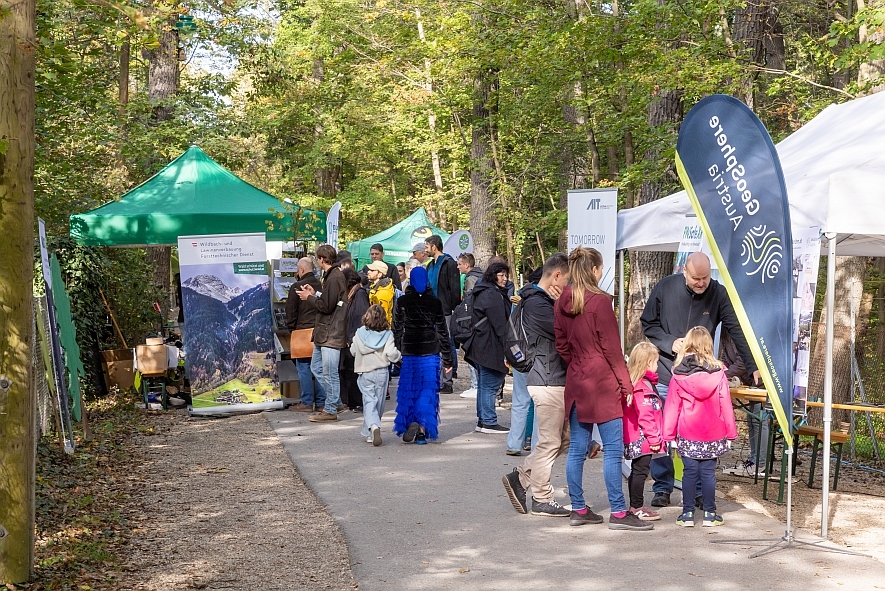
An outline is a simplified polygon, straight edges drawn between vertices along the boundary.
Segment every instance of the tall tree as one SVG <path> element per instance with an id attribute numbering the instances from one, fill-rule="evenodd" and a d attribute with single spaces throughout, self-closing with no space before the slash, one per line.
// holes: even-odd
<path id="1" fill-rule="evenodd" d="M 470 182 L 470 226 L 474 241 L 474 251 L 478 264 L 484 268 L 492 256 L 497 252 L 495 199 L 491 187 L 494 166 L 492 150 L 492 123 L 490 109 L 490 102 L 497 85 L 497 71 L 492 68 L 482 68 L 476 74 L 473 84 L 474 89 L 472 119 Z"/>
<path id="2" fill-rule="evenodd" d="M 34 442 L 34 387 L 31 374 L 31 345 L 34 322 L 32 297 L 34 232 L 34 203 L 33 180 L 34 167 L 35 67 L 34 51 L 35 43 L 35 0 L 0 0 L 0 205 L 0 294 L 0 467 L 0 525 L 6 534 L 0 542 L 0 584 L 11 584 L 28 581 L 33 567 L 34 545 Z"/>
<path id="3" fill-rule="evenodd" d="M 148 98 L 153 108 L 154 120 L 157 125 L 170 120 L 174 114 L 171 99 L 178 89 L 179 83 L 179 51 L 178 47 L 179 37 L 175 25 L 177 13 L 163 17 L 158 37 L 158 44 L 154 49 L 144 49 L 144 56 L 148 62 Z M 171 285 L 171 246 L 152 246 L 147 248 L 147 259 L 154 269 L 153 283 L 162 289 L 165 301 L 160 303 L 163 310 L 168 310 L 172 300 Z"/>
<path id="4" fill-rule="evenodd" d="M 642 329 L 639 320 L 652 289 L 657 282 L 672 272 L 673 266 L 673 253 L 633 251 L 630 255 L 630 281 L 626 315 L 628 325 L 626 333 L 626 342 L 629 347 L 643 339 Z M 648 106 L 648 124 L 652 127 L 660 127 L 674 124 L 681 121 L 683 113 L 682 90 L 664 90 L 659 93 L 659 97 Z M 663 170 L 641 184 L 636 205 L 643 205 L 665 197 L 674 186 L 672 166 L 665 166 Z M 662 170 L 659 162 L 661 154 L 656 147 L 650 147 L 644 154 L 645 160 L 652 170 Z"/>

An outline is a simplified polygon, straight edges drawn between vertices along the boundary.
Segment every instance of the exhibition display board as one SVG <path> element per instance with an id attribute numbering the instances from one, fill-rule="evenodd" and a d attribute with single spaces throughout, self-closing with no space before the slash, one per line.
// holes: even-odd
<path id="1" fill-rule="evenodd" d="M 194 411 L 204 407 L 242 405 L 269 402 L 280 398 L 279 384 L 276 377 L 274 343 L 271 317 L 269 283 L 263 233 L 245 234 L 182 236 L 178 241 L 185 323 L 184 330 L 185 365 L 191 388 Z"/>

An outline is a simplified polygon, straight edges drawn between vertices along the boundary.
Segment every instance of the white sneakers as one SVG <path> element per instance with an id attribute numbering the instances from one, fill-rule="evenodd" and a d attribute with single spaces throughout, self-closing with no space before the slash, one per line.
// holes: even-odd
<path id="1" fill-rule="evenodd" d="M 475 399 L 477 396 L 477 390 L 474 388 L 468 388 L 470 389 L 466 390 L 460 394 L 460 397 L 465 398 L 470 398 Z"/>

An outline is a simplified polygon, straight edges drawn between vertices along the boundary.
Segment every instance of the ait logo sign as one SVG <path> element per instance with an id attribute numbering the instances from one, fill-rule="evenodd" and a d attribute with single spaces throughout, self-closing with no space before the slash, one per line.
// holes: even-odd
<path id="1" fill-rule="evenodd" d="M 742 249 L 741 254 L 744 259 L 742 264 L 745 269 L 746 275 L 751 276 L 757 275 L 761 278 L 761 282 L 765 284 L 766 278 L 772 279 L 777 276 L 783 262 L 784 252 L 783 244 L 774 231 L 768 231 L 767 226 L 761 225 L 750 229 L 742 240 Z"/>
<path id="2" fill-rule="evenodd" d="M 601 199 L 597 198 L 595 199 L 591 199 L 588 203 L 586 210 L 598 210 L 600 207 Z"/>
<path id="3" fill-rule="evenodd" d="M 713 95 L 700 100 L 691 110 L 680 128 L 676 152 L 677 169 L 709 243 L 742 333 L 753 362 L 760 373 L 776 416 L 791 446 L 793 400 L 792 345 L 792 237 L 786 188 L 778 156 L 767 130 L 751 110 L 739 100 L 725 95 Z"/>

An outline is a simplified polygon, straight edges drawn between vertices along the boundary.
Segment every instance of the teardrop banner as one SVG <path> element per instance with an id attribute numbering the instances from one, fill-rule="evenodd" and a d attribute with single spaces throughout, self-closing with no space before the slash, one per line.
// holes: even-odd
<path id="1" fill-rule="evenodd" d="M 744 103 L 730 96 L 712 95 L 701 100 L 689 112 L 680 129 L 677 144 L 676 163 L 679 175 L 705 233 L 731 301 L 768 394 L 769 399 L 788 446 L 792 446 L 791 414 L 792 410 L 792 242 L 788 200 L 783 174 L 776 150 L 764 125 Z"/>

